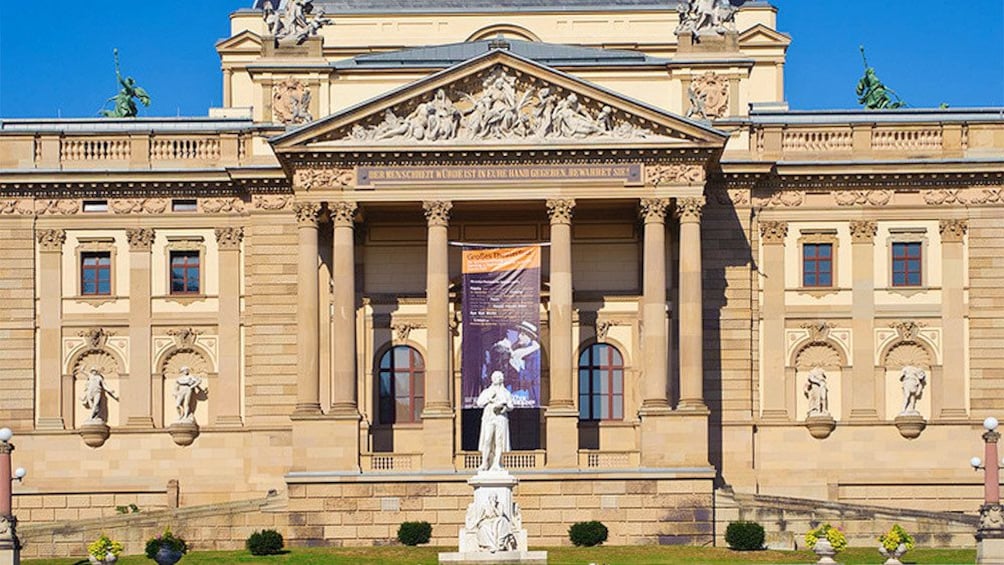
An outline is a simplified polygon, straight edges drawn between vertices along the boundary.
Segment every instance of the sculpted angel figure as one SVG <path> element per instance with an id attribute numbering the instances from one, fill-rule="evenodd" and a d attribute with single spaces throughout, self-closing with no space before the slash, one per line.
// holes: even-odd
<path id="1" fill-rule="evenodd" d="M 104 377 L 96 367 L 91 367 L 88 372 L 87 380 L 84 392 L 80 399 L 84 407 L 91 411 L 87 422 L 104 423 L 107 416 L 107 397 L 109 396 L 117 400 L 115 392 L 107 388 L 105 382 Z"/>
<path id="2" fill-rule="evenodd" d="M 926 383 L 927 374 L 924 370 L 914 366 L 904 366 L 901 372 L 900 379 L 904 398 L 902 414 L 917 414 L 917 402 L 922 396 Z"/>
<path id="3" fill-rule="evenodd" d="M 810 417 L 815 416 L 828 415 L 828 393 L 827 378 L 825 373 L 822 368 L 813 368 L 809 373 L 807 381 L 804 388 L 804 394 L 809 401 L 809 406 L 807 416 Z"/>
<path id="4" fill-rule="evenodd" d="M 492 384 L 480 393 L 476 403 L 478 407 L 483 408 L 481 427 L 479 439 L 479 450 L 482 456 L 482 461 L 479 471 L 503 471 L 501 463 L 503 453 L 511 450 L 508 415 L 514 408 L 512 394 L 504 387 L 504 374 L 500 371 L 494 371 L 491 376 Z"/>
<path id="5" fill-rule="evenodd" d="M 184 423 L 194 422 L 195 418 L 196 396 L 200 390 L 203 380 L 199 377 L 191 375 L 189 367 L 181 367 L 180 371 L 175 383 L 174 393 L 177 412 L 179 417 L 177 421 Z"/>

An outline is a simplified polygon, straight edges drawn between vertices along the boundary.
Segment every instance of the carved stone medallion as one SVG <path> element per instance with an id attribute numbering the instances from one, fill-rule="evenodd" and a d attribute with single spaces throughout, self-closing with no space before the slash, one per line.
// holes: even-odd
<path id="1" fill-rule="evenodd" d="M 691 104 L 687 114 L 687 118 L 707 119 L 722 118 L 729 114 L 729 84 L 728 80 L 710 71 L 702 76 L 694 79 L 688 90 L 688 97 Z"/>
<path id="2" fill-rule="evenodd" d="M 272 91 L 272 107 L 274 120 L 287 125 L 298 125 L 313 121 L 313 117 L 309 110 L 311 99 L 311 94 L 306 84 L 293 78 L 288 78 L 274 85 Z"/>

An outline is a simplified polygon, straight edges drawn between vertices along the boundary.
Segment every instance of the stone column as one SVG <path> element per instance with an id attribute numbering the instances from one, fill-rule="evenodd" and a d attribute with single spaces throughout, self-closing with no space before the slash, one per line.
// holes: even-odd
<path id="1" fill-rule="evenodd" d="M 874 290 L 875 286 L 874 261 L 874 239 L 877 232 L 877 223 L 873 221 L 850 221 L 850 229 L 852 240 L 852 334 L 853 348 L 852 353 L 850 387 L 844 389 L 844 394 L 850 394 L 850 419 L 878 419 L 874 354 L 874 321 L 875 311 Z"/>
<path id="2" fill-rule="evenodd" d="M 241 263 L 240 254 L 244 231 L 242 227 L 226 227 L 215 229 L 219 252 L 219 308 L 218 312 L 219 364 L 218 377 L 211 406 L 215 415 L 214 424 L 220 426 L 242 426 L 240 401 L 241 373 L 241 354 L 240 269 Z"/>
<path id="3" fill-rule="evenodd" d="M 574 359 L 572 334 L 573 296 L 572 271 L 571 224 L 575 203 L 573 199 L 555 199 L 546 201 L 550 222 L 550 292 L 549 315 L 550 346 L 549 357 L 550 400 L 546 411 L 547 433 L 547 466 L 555 468 L 574 468 L 578 466 L 578 414 L 573 399 Z"/>
<path id="4" fill-rule="evenodd" d="M 12 511 L 12 472 L 11 455 L 14 450 L 14 445 L 5 440 L 0 442 L 0 565 L 20 565 L 20 550 L 21 544 L 16 533 L 17 520 Z"/>
<path id="5" fill-rule="evenodd" d="M 680 398 L 678 410 L 706 411 L 703 395 L 703 313 L 701 215 L 706 200 L 702 197 L 677 199 L 677 211 L 680 221 L 680 251 L 679 302 Z"/>
<path id="6" fill-rule="evenodd" d="M 355 202 L 331 202 L 329 206 L 333 228 L 332 276 L 334 289 L 333 336 L 332 361 L 334 378 L 332 389 L 333 397 L 332 414 L 358 419 L 359 415 L 357 399 L 356 358 L 356 310 L 354 234 L 354 224 L 358 208 Z"/>
<path id="7" fill-rule="evenodd" d="M 125 426 L 136 428 L 150 428 L 154 426 L 152 407 L 152 393 L 151 338 L 151 251 L 155 236 L 154 230 L 146 228 L 134 228 L 125 230 L 130 249 L 129 260 L 130 283 L 129 288 L 129 355 L 130 369 L 128 380 L 121 385 L 123 390 L 121 408 L 126 417 Z"/>
<path id="8" fill-rule="evenodd" d="M 64 230 L 58 229 L 36 231 L 40 259 L 38 297 L 39 341 L 39 396 L 37 429 L 42 430 L 63 430 L 67 423 L 71 428 L 74 422 L 64 422 L 64 417 L 72 419 L 72 412 L 63 415 L 61 395 L 62 356 L 61 349 L 62 276 L 61 272 L 62 252 L 66 236 Z"/>
<path id="9" fill-rule="evenodd" d="M 964 258 L 965 252 L 964 241 L 968 226 L 968 221 L 960 219 L 940 221 L 942 248 L 942 328 L 944 343 L 943 366 L 939 397 L 940 413 L 931 415 L 942 419 L 967 418 L 967 408 L 965 404 L 965 318 L 964 285 L 965 281 Z"/>
<path id="10" fill-rule="evenodd" d="M 232 83 L 233 71 L 228 68 L 223 68 L 223 107 L 228 108 L 232 107 L 233 100 L 232 99 L 232 91 L 233 93 Z"/>
<path id="11" fill-rule="evenodd" d="M 644 224 L 642 323 L 642 343 L 644 375 L 642 412 L 646 414 L 671 411 L 668 399 L 668 354 L 666 284 L 666 252 L 665 248 L 666 234 L 666 213 L 670 203 L 668 198 L 646 198 L 641 200 L 641 214 Z"/>
<path id="12" fill-rule="evenodd" d="M 422 413 L 423 427 L 423 470 L 454 470 L 454 416 L 450 393 L 450 363 L 451 351 L 449 329 L 449 294 L 448 227 L 452 203 L 448 201 L 427 201 L 422 204 L 428 228 L 427 251 L 427 324 L 428 347 L 426 363 L 424 408 Z"/>
<path id="13" fill-rule="evenodd" d="M 297 403 L 293 416 L 300 417 L 321 416 L 319 393 L 319 365 L 318 332 L 319 328 L 318 239 L 318 226 L 321 207 L 319 203 L 305 202 L 294 205 L 298 226 L 298 249 L 297 356 L 298 360 Z"/>
<path id="14" fill-rule="evenodd" d="M 784 335 L 785 325 L 785 241 L 788 231 L 788 223 L 781 221 L 761 221 L 760 226 L 762 253 L 762 270 L 763 298 L 762 311 L 763 371 L 763 400 L 762 417 L 766 420 L 788 420 L 793 415 L 788 412 L 786 400 L 789 394 L 786 384 L 786 367 Z"/>

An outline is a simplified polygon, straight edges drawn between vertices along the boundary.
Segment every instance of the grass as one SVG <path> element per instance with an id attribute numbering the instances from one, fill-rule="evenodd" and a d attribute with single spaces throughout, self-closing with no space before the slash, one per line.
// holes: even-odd
<path id="1" fill-rule="evenodd" d="M 735 552 L 727 549 L 680 546 L 604 546 L 592 548 L 548 548 L 550 565 L 656 565 L 691 564 L 712 565 L 736 563 L 815 563 L 816 557 L 809 551 L 777 551 Z M 387 547 L 335 548 L 295 548 L 283 555 L 267 557 L 255 557 L 244 551 L 214 552 L 195 552 L 185 556 L 179 565 L 219 565 L 235 563 L 251 564 L 317 565 L 432 565 L 437 563 L 440 551 L 457 551 L 453 548 L 392 546 Z M 975 549 L 915 549 L 904 557 L 904 564 L 970 564 L 975 562 Z M 876 548 L 850 548 L 837 556 L 838 562 L 848 565 L 881 564 L 883 560 Z M 85 565 L 86 559 L 65 559 L 24 560 L 25 565 Z M 151 565 L 151 561 L 142 556 L 127 556 L 117 561 L 121 565 Z"/>

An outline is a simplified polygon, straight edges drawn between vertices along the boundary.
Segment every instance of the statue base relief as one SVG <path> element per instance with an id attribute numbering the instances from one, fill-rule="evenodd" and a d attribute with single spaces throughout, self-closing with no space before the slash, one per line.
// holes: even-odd
<path id="1" fill-rule="evenodd" d="M 926 427 L 926 421 L 919 412 L 905 412 L 898 415 L 894 420 L 894 422 L 902 437 L 909 439 L 914 439 L 918 437 Z"/>
<path id="2" fill-rule="evenodd" d="M 199 427 L 194 421 L 190 422 L 179 421 L 174 423 L 169 426 L 168 430 L 174 442 L 180 446 L 190 446 L 198 436 L 200 432 Z"/>
<path id="3" fill-rule="evenodd" d="M 513 490 L 519 481 L 507 471 L 503 470 L 482 471 L 467 481 L 474 489 L 474 501 L 469 505 L 464 525 L 459 532 L 459 551 L 454 553 L 439 553 L 439 563 L 547 563 L 547 551 L 529 551 L 527 531 L 522 526 L 522 519 L 519 507 L 513 500 Z"/>
<path id="4" fill-rule="evenodd" d="M 110 429 L 104 421 L 98 420 L 88 420 L 83 423 L 79 429 L 79 433 L 87 446 L 94 448 L 98 448 L 104 445 L 110 434 Z"/>

